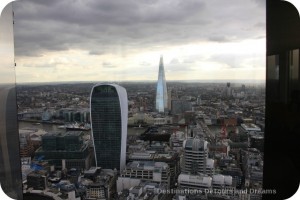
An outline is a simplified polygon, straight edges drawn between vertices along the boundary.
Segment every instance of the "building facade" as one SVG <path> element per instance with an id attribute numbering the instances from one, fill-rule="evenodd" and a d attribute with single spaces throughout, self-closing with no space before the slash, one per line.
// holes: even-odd
<path id="1" fill-rule="evenodd" d="M 192 111 L 192 106 L 191 102 L 185 100 L 181 100 L 177 99 L 176 100 L 172 100 L 171 103 L 171 113 L 174 114 L 181 114 L 187 111 Z"/>
<path id="2" fill-rule="evenodd" d="M 194 138 L 190 138 L 184 141 L 183 144 L 184 149 L 183 152 L 183 162 L 182 171 L 183 173 L 192 174 L 199 174 L 199 173 L 203 174 L 212 175 L 214 170 L 214 160 L 208 158 L 208 142 L 201 138 L 196 137 Z"/>
<path id="3" fill-rule="evenodd" d="M 126 89 L 122 87 L 114 84 L 98 84 L 93 87 L 91 93 L 90 100 L 92 135 L 94 146 L 95 158 L 96 162 L 96 166 L 100 167 L 104 169 L 114 169 L 121 170 L 125 168 L 126 160 L 126 150 L 127 132 L 128 110 L 128 102 Z"/>
<path id="4" fill-rule="evenodd" d="M 135 161 L 127 163 L 126 168 L 122 171 L 120 172 L 120 176 L 117 181 L 117 185 L 119 185 L 127 179 L 127 178 L 144 180 L 145 181 L 151 181 L 159 183 L 163 183 L 167 185 L 168 188 L 170 188 L 170 178 L 171 174 L 170 172 L 170 168 L 168 164 L 164 162 L 146 161 Z"/>
<path id="5" fill-rule="evenodd" d="M 55 165 L 56 168 L 60 168 L 64 169 L 65 168 L 69 169 L 73 168 L 80 169 L 89 169 L 91 162 L 91 154 L 88 148 L 88 143 L 84 142 L 82 136 L 83 138 L 83 133 L 79 131 L 69 131 L 65 133 L 58 133 L 60 132 L 52 133 L 48 133 L 42 136 L 42 146 L 36 150 L 35 155 L 38 159 L 42 159 L 49 162 L 49 164 Z"/>
<path id="6" fill-rule="evenodd" d="M 160 59 L 159 68 L 158 80 L 157 82 L 156 99 L 156 108 L 157 112 L 163 113 L 167 111 L 168 107 L 168 95 L 166 83 L 164 68 L 163 62 L 163 58 L 161 55 Z"/>

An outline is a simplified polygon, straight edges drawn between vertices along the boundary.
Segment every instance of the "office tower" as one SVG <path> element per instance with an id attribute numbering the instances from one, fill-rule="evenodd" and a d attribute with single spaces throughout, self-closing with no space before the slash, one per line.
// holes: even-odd
<path id="1" fill-rule="evenodd" d="M 227 82 L 226 92 L 226 96 L 229 97 L 231 97 L 231 93 L 232 93 L 231 89 L 230 82 Z"/>
<path id="2" fill-rule="evenodd" d="M 0 58 L 1 62 L 0 69 L 1 70 L 0 77 L 0 179 L 1 187 L 8 196 L 13 199 L 23 199 L 22 194 L 22 185 L 21 166 L 19 154 L 19 141 L 17 117 L 17 110 L 15 80 L 14 46 L 13 33 L 13 22 L 12 5 L 10 4 L 3 9 L 0 20 Z"/>
<path id="3" fill-rule="evenodd" d="M 171 110 L 172 102 L 171 103 L 172 99 L 172 90 L 170 87 L 168 90 L 168 110 Z"/>
<path id="4" fill-rule="evenodd" d="M 98 84 L 93 87 L 91 93 L 90 100 L 92 135 L 94 146 L 96 165 L 97 167 L 101 167 L 105 169 L 114 169 L 121 170 L 125 168 L 126 154 L 127 127 L 128 115 L 128 103 L 127 94 L 126 90 L 122 87 L 114 84 Z"/>
<path id="5" fill-rule="evenodd" d="M 243 84 L 242 83 L 241 91 L 244 92 L 246 91 L 246 86 Z"/>
<path id="6" fill-rule="evenodd" d="M 202 105 L 202 102 L 201 95 L 198 95 L 197 100 L 197 105 Z"/>
<path id="7" fill-rule="evenodd" d="M 163 57 L 161 55 L 160 59 L 159 68 L 158 80 L 157 82 L 156 99 L 156 110 L 161 113 L 163 113 L 167 111 L 168 105 L 168 96 L 166 83 L 165 76 L 163 61 Z"/>
<path id="8" fill-rule="evenodd" d="M 208 159 L 208 142 L 201 138 L 197 138 L 199 137 L 197 136 L 194 138 L 190 138 L 184 141 L 183 146 L 184 149 L 183 154 L 183 165 L 182 172 L 185 173 L 190 174 L 188 173 L 195 174 L 200 174 L 198 173 L 210 175 L 213 173 L 214 167 L 214 160 L 210 159 Z"/>
<path id="9" fill-rule="evenodd" d="M 64 133 L 56 132 L 51 133 L 51 132 L 47 133 L 42 136 L 42 146 L 35 151 L 35 156 L 39 158 L 43 158 L 43 160 L 47 160 L 50 164 L 55 166 L 56 168 L 60 168 L 64 169 L 65 168 L 69 169 L 73 168 L 80 169 L 87 169 L 90 167 L 91 155 L 88 148 L 88 144 L 83 141 L 84 134 L 80 131 L 69 131 Z"/>
<path id="10" fill-rule="evenodd" d="M 171 107 L 171 112 L 173 115 L 180 114 L 181 114 L 187 111 L 192 111 L 192 106 L 191 102 L 185 100 L 181 100 L 177 99 L 176 100 L 172 100 Z"/>
<path id="11" fill-rule="evenodd" d="M 30 133 L 32 132 L 28 131 L 28 132 L 24 130 L 19 130 L 19 136 L 20 152 L 20 157 L 32 157 L 34 152 L 34 147 L 32 142 L 30 138 Z"/>

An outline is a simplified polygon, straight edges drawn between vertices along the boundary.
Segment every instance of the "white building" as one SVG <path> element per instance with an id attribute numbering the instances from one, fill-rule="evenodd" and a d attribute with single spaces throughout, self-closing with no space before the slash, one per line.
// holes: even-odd
<path id="1" fill-rule="evenodd" d="M 182 172 L 187 173 L 195 174 L 199 174 L 199 173 L 211 175 L 213 172 L 214 166 L 214 162 L 212 159 L 208 159 L 208 142 L 201 138 L 196 137 L 194 138 L 190 138 L 184 141 L 183 144 L 183 149 L 184 147 L 183 153 Z"/>
<path id="2" fill-rule="evenodd" d="M 261 130 L 261 128 L 256 125 L 252 123 L 245 123 L 241 124 L 241 127 L 245 130 L 249 132 L 252 131 L 256 131 L 260 132 Z"/>
<path id="3" fill-rule="evenodd" d="M 178 187 L 184 189 L 186 188 L 191 189 L 210 189 L 212 186 L 212 179 L 210 176 L 204 175 L 196 175 L 184 174 L 180 174 L 178 178 Z"/>
<path id="4" fill-rule="evenodd" d="M 168 164 L 163 162 L 145 161 L 134 161 L 127 164 L 125 169 L 120 172 L 120 176 L 117 181 L 117 191 L 122 191 L 122 189 L 129 189 L 128 186 L 136 186 L 138 185 L 140 180 L 151 181 L 159 183 L 164 183 L 168 185 L 169 188 L 170 184 L 170 169 Z"/>

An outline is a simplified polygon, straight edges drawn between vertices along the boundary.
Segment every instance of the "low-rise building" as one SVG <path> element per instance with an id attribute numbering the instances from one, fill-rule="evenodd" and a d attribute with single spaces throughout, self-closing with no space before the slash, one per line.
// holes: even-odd
<path id="1" fill-rule="evenodd" d="M 170 169 L 168 164 L 164 162 L 144 161 L 134 161 L 128 163 L 123 171 L 120 172 L 120 176 L 117 181 L 117 187 L 122 187 L 124 177 L 125 178 L 130 178 L 143 180 L 147 181 L 151 181 L 159 183 L 165 183 L 168 187 L 169 189 L 170 185 Z M 117 190 L 120 191 L 120 189 Z"/>

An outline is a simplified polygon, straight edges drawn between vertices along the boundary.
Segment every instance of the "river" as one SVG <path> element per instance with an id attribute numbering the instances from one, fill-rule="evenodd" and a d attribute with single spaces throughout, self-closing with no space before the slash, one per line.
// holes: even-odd
<path id="1" fill-rule="evenodd" d="M 58 131 L 60 132 L 65 130 L 66 129 L 61 129 L 57 127 L 61 125 L 45 123 L 37 124 L 31 122 L 19 121 L 19 129 L 28 128 L 35 128 L 44 130 L 48 132 L 54 132 Z M 127 135 L 139 135 L 144 132 L 147 128 L 140 128 L 128 127 L 128 130 Z"/>

